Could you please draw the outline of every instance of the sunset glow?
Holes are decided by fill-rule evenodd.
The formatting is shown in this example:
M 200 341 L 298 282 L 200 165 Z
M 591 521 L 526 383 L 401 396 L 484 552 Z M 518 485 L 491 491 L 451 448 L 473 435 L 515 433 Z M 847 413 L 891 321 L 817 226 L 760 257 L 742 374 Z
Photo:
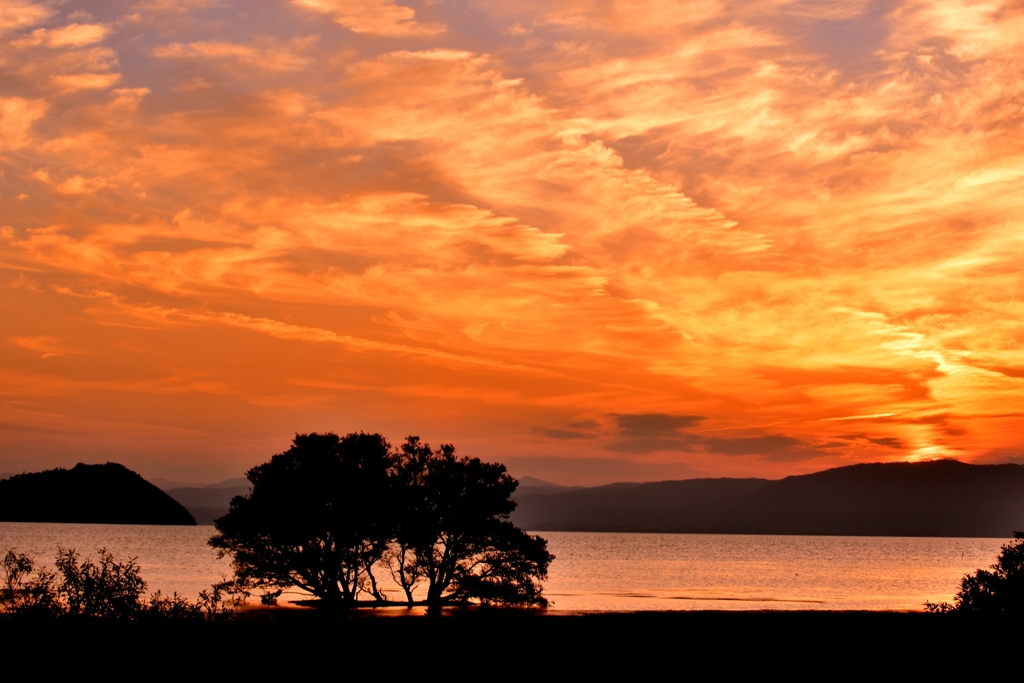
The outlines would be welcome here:
M 460 452 L 506 462 L 511 472 L 573 485 L 708 476 L 782 476 L 851 463 L 954 457 L 969 462 L 1021 461 L 1024 419 L 1024 300 L 1019 302 L 1024 236 L 1024 3 L 1011 2 L 565 0 L 502 2 L 471 0 L 174 0 L 37 2 L 4 0 L 0 19 L 0 472 L 117 460 L 145 475 L 204 482 L 235 476 L 287 447 L 294 432 L 362 430 L 456 444 Z

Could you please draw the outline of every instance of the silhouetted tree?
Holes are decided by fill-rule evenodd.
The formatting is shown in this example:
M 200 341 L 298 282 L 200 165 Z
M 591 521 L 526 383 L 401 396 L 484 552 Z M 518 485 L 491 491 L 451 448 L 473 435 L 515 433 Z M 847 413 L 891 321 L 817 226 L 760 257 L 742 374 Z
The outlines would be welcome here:
M 333 433 L 296 435 L 291 448 L 246 473 L 253 489 L 249 495 L 234 497 L 228 514 L 214 521 L 218 532 L 209 543 L 232 555 L 237 578 L 264 587 L 282 588 L 294 586 L 315 596 L 331 607 L 353 606 L 362 589 L 378 594 L 368 569 L 383 556 L 392 537 L 394 506 L 387 503 L 392 493 L 390 475 L 394 460 L 388 443 L 381 435 L 360 433 L 339 437 Z
M 548 567 L 553 558 L 547 550 L 545 539 L 527 534 L 507 521 L 516 504 L 511 497 L 518 484 L 501 464 L 482 462 L 476 458 L 456 457 L 454 446 L 444 445 L 435 451 L 416 437 L 409 437 L 400 449 L 394 480 L 399 491 L 396 497 L 401 511 L 396 523 L 393 572 L 411 604 L 413 587 L 421 579 L 427 583 L 426 605 L 436 608 L 447 602 L 461 602 L 476 598 L 486 603 L 546 605 L 539 582 L 546 577 Z
M 981 569 L 962 578 L 960 590 L 955 597 L 955 604 L 942 603 L 936 604 L 926 603 L 926 609 L 937 612 L 986 613 L 1006 612 L 1020 614 L 1024 613 L 1024 532 L 1014 532 L 1014 540 L 1001 547 L 1001 551 L 996 563 L 987 570 Z

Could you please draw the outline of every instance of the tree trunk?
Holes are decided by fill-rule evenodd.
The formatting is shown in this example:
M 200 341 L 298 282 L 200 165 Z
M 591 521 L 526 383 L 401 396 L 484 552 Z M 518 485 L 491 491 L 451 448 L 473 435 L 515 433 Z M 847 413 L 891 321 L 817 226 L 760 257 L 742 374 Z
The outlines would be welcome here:
M 346 606 L 347 598 L 343 593 L 337 580 L 325 580 L 319 585 L 319 589 L 316 593 L 317 597 L 323 602 L 323 606 L 328 609 L 335 610 L 342 608 Z
M 427 610 L 428 614 L 440 615 L 442 604 L 443 606 L 443 594 L 444 588 L 437 584 L 431 584 L 429 587 L 426 600 Z
M 370 581 L 371 587 L 371 594 L 378 603 L 386 603 L 387 601 L 386 597 L 381 593 L 377 584 L 375 577 L 372 572 L 371 569 L 367 568 L 366 573 Z

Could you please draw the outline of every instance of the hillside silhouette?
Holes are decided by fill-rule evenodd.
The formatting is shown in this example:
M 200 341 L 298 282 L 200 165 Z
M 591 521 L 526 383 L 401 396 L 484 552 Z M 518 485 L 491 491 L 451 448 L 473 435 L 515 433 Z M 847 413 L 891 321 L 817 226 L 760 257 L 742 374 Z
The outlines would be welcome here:
M 0 521 L 128 524 L 169 525 L 196 525 L 195 518 L 175 500 L 136 473 L 117 463 L 90 465 L 80 463 L 71 469 L 54 469 L 41 472 L 16 475 L 0 481 Z
M 519 505 L 512 518 L 519 527 L 538 531 L 592 531 L 828 535 L 1004 537 L 1024 527 L 1024 465 L 972 465 L 951 460 L 914 463 L 861 464 L 777 480 L 755 479 L 699 479 L 638 484 L 624 483 L 581 489 L 531 487 L 516 497 Z

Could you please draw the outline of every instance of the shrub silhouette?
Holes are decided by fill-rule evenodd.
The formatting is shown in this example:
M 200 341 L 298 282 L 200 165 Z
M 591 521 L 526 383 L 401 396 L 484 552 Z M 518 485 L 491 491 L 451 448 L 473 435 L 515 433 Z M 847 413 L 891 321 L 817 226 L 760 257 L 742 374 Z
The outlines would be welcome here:
M 1014 540 L 1001 547 L 1001 551 L 996 563 L 987 570 L 981 569 L 962 578 L 960 591 L 956 594 L 953 606 L 947 603 L 926 603 L 926 610 L 936 612 L 977 613 L 1024 613 L 1024 532 L 1014 532 Z
M 4 612 L 21 616 L 102 619 L 181 618 L 214 618 L 232 613 L 246 596 L 231 584 L 218 584 L 209 591 L 202 591 L 197 601 L 192 602 L 176 594 L 165 598 L 159 591 L 148 599 L 144 598 L 145 582 L 140 575 L 140 567 L 134 557 L 120 562 L 104 549 L 99 550 L 99 560 L 81 559 L 75 550 L 58 549 L 54 570 L 36 569 L 34 559 L 10 549 L 0 563 L 5 580 L 0 590 L 0 605 Z
M 130 618 L 143 608 L 142 599 L 145 582 L 139 577 L 139 566 L 132 557 L 121 563 L 104 550 L 100 550 L 99 560 L 95 562 L 88 558 L 81 560 L 75 550 L 58 549 L 54 571 L 40 569 L 33 578 L 29 578 L 34 567 L 33 559 L 9 550 L 3 561 L 5 576 L 4 604 L 8 611 L 25 614 L 56 616 L 110 618 Z

